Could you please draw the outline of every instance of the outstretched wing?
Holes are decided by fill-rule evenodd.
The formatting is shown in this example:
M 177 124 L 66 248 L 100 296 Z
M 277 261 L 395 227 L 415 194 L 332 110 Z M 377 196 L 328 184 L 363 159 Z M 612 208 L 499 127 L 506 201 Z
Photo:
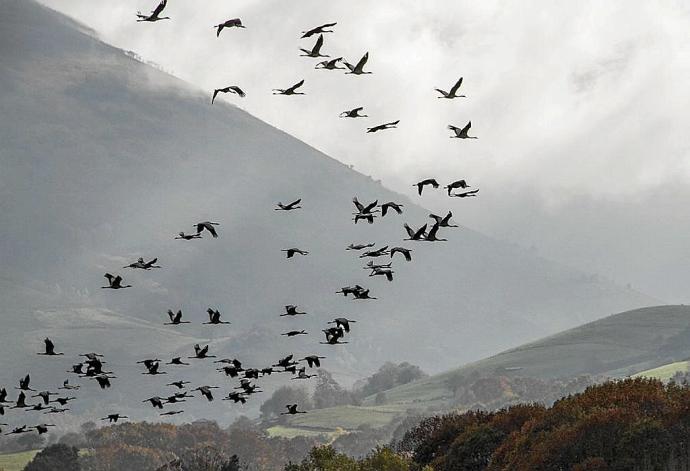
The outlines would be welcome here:
M 415 231 L 406 223 L 405 222 L 404 227 L 408 234 L 410 238 L 414 238 L 415 234 Z
M 320 34 L 311 52 L 316 55 L 320 53 L 320 50 L 323 45 L 324 41 L 323 34 Z
M 461 129 L 453 125 L 448 125 L 448 129 L 452 131 L 457 135 L 455 136 L 460 136 L 462 131 Z
M 235 93 L 241 97 L 245 97 L 246 95 L 244 91 L 238 86 L 233 86 L 229 88 L 235 92 Z
M 458 90 L 462 84 L 463 80 L 462 76 L 457 82 L 451 89 L 450 91 L 450 95 L 455 95 Z
M 427 224 L 424 224 L 417 232 L 416 231 L 412 237 L 414 239 L 419 239 L 423 237 L 425 233 L 427 228 Z
M 285 90 L 285 93 L 291 93 L 298 89 L 299 88 L 304 84 L 304 79 L 302 80 L 291 87 Z
M 363 211 L 360 212 L 368 213 L 378 205 L 378 200 L 375 200 L 374 202 L 365 207 Z
M 427 236 L 428 239 L 435 239 L 440 226 L 439 224 L 434 224 L 432 228 L 430 230 Z
M 360 213 L 363 213 L 364 211 L 364 206 L 358 201 L 357 197 L 354 197 L 352 201 Z
M 368 61 L 369 53 L 367 52 L 360 60 L 354 68 L 361 71 L 367 62 Z
M 162 0 L 159 4 L 154 10 L 151 15 L 151 17 L 156 17 L 160 15 L 166 6 L 167 2 L 167 0 Z
M 468 132 L 471 127 L 471 121 L 469 121 L 465 127 L 461 129 L 461 135 L 465 136 L 466 137 Z

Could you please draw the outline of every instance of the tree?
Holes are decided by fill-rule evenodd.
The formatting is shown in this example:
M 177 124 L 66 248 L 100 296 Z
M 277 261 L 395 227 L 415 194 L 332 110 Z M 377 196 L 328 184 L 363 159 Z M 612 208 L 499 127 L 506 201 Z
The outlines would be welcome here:
M 362 396 L 369 396 L 381 391 L 387 390 L 399 385 L 405 384 L 428 376 L 418 366 L 405 362 L 401 363 L 397 365 L 391 362 L 387 362 L 375 373 L 364 381 L 364 383 L 360 386 L 359 391 Z
M 280 414 L 286 411 L 285 405 L 298 403 L 301 409 L 310 409 L 314 407 L 308 392 L 304 387 L 294 387 L 284 386 L 277 389 L 268 400 L 265 401 L 260 407 L 261 416 L 263 420 L 268 420 L 275 417 L 283 418 Z
M 352 393 L 346 390 L 338 383 L 333 378 L 331 373 L 320 368 L 317 372 L 318 377 L 314 392 L 312 396 L 313 400 L 314 408 L 319 409 L 343 405 L 353 404 Z
M 79 457 L 77 448 L 61 444 L 55 444 L 47 447 L 34 456 L 34 458 L 25 466 L 24 471 L 53 471 L 57 470 L 64 471 L 80 471 Z

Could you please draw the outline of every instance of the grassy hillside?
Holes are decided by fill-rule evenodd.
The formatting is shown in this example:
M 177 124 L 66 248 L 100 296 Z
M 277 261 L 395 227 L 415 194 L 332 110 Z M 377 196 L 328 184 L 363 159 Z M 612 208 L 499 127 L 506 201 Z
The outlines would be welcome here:
M 6 454 L 0 454 L 0 470 L 5 471 L 21 471 L 33 458 L 37 454 L 39 450 L 30 451 Z
M 377 406 L 373 396 L 366 399 L 363 407 L 340 407 L 315 411 L 290 421 L 291 426 L 326 430 L 337 422 L 348 424 L 350 431 L 364 424 L 380 426 L 409 411 L 442 410 L 454 395 L 447 382 L 457 375 L 468 377 L 502 376 L 548 378 L 566 378 L 581 375 L 624 377 L 638 373 L 660 377 L 665 377 L 688 366 L 687 362 L 671 363 L 690 356 L 690 306 L 659 306 L 620 313 L 501 353 L 486 359 L 431 377 L 386 391 L 384 404 Z M 660 365 L 667 365 L 655 370 L 648 370 Z
M 690 361 L 683 361 L 675 362 L 640 372 L 632 376 L 634 378 L 640 377 L 653 378 L 663 381 L 667 381 L 672 378 L 675 374 L 679 372 L 683 373 L 687 372 L 690 366 Z

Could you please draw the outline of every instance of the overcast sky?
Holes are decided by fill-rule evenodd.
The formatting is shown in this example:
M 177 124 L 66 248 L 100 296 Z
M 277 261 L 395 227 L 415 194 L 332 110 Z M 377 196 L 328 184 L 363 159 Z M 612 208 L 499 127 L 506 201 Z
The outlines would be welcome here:
M 230 95 L 223 98 L 395 189 L 414 197 L 412 183 L 432 175 L 444 181 L 463 178 L 483 191 L 457 219 L 490 235 L 525 245 L 550 258 L 627 283 L 667 301 L 690 302 L 690 257 L 688 204 L 690 172 L 688 136 L 690 97 L 690 4 L 684 1 L 532 1 L 306 0 L 170 1 L 165 13 L 173 19 L 152 24 L 134 22 L 137 9 L 148 13 L 157 1 L 40 0 L 92 27 L 104 41 L 134 52 L 205 91 L 237 83 L 248 93 L 244 100 Z M 299 40 L 301 30 L 337 20 L 334 34 L 326 34 L 323 53 L 356 61 L 369 50 L 372 75 L 354 76 L 337 71 L 314 71 L 315 59 L 299 57 L 299 47 L 311 48 L 315 38 Z M 450 101 L 436 99 L 435 87 L 447 89 L 461 76 L 465 77 L 462 92 L 469 97 Z M 450 140 L 447 124 L 463 125 L 472 119 L 475 141 Z M 306 96 L 274 97 L 270 89 L 287 87 L 304 78 Z M 212 25 L 239 16 L 248 29 L 227 29 L 217 39 Z M 366 135 L 365 127 L 400 118 L 398 130 Z M 369 120 L 338 119 L 340 111 L 364 105 Z M 439 210 L 445 206 L 440 195 L 423 203 Z

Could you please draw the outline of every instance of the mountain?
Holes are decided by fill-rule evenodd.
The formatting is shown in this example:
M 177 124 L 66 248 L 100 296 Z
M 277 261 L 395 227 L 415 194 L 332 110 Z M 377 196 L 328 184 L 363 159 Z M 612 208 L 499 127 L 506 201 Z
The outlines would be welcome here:
M 105 404 L 122 407 L 129 392 L 143 398 L 160 393 L 162 380 L 143 382 L 134 361 L 149 357 L 188 356 L 194 343 L 210 343 L 212 354 L 241 358 L 248 366 L 267 366 L 288 352 L 325 354 L 327 367 L 345 384 L 360 378 L 387 360 L 410 361 L 433 373 L 614 312 L 655 303 L 652 298 L 546 260 L 463 227 L 443 231 L 449 242 L 413 245 L 413 263 L 394 260 L 395 282 L 367 276 L 357 255 L 343 250 L 348 243 L 370 241 L 385 245 L 402 245 L 403 221 L 417 227 L 429 220 L 427 210 L 236 107 L 218 101 L 211 107 L 209 95 L 97 39 L 87 28 L 30 0 L 0 0 L 0 106 L 4 116 L 0 132 L 0 292 L 3 298 L 0 384 L 12 384 L 29 369 L 45 389 L 65 378 L 62 371 L 86 351 L 104 352 L 118 375 L 119 385 L 83 406 L 75 403 L 75 412 L 95 413 Z M 403 216 L 391 215 L 373 225 L 352 223 L 352 196 L 364 201 L 397 201 L 405 204 Z M 324 323 L 340 314 L 357 320 L 347 346 L 319 346 Z M 205 219 L 219 222 L 220 238 L 188 241 L 173 240 L 174 235 Z M 334 293 L 341 287 L 355 283 L 365 284 L 379 300 L 355 302 Z M 134 288 L 120 291 L 102 290 L 105 271 L 121 273 Z M 162 269 L 143 273 L 121 268 L 139 257 L 158 257 Z M 218 308 L 233 325 L 217 328 L 199 325 L 208 307 Z M 195 324 L 175 328 L 163 326 L 167 309 L 182 309 Z M 198 367 L 184 372 L 198 382 L 228 384 L 209 368 Z M 58 358 L 35 357 L 47 335 L 66 356 Z M 298 304 L 310 314 L 296 320 L 277 317 L 285 304 Z M 288 214 L 273 211 L 276 202 L 302 198 L 304 209 Z M 308 256 L 285 261 L 281 248 L 300 247 L 310 251 Z M 194 412 L 221 419 L 236 412 L 205 407 Z M 465 204 L 482 204 L 479 197 L 473 201 L 448 201 L 459 221 Z M 286 338 L 277 334 L 296 328 L 309 330 L 309 337 Z M 337 120 L 315 126 L 316 132 L 336 132 Z M 315 98 L 295 102 L 295 114 Z M 268 391 L 282 380 L 273 378 L 265 384 Z

